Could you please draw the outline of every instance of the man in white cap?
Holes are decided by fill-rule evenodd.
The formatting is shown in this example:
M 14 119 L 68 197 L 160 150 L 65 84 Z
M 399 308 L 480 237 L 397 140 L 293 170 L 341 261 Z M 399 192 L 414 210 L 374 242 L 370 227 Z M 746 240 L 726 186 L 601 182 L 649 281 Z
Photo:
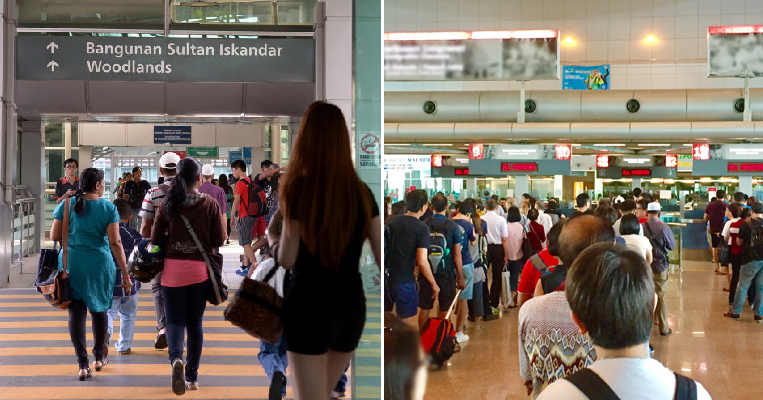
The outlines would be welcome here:
M 653 249 L 653 260 L 651 265 L 655 286 L 655 290 L 658 298 L 656 309 L 660 335 L 665 336 L 672 334 L 672 329 L 670 329 L 667 318 L 667 306 L 665 300 L 665 291 L 668 278 L 669 257 L 667 253 L 676 247 L 676 243 L 675 238 L 671 229 L 659 219 L 661 208 L 659 202 L 652 202 L 647 205 L 648 220 L 643 223 L 644 234 L 649 240 Z
M 160 206 L 170 188 L 172 182 L 176 175 L 176 168 L 180 158 L 175 152 L 168 152 L 163 154 L 159 161 L 159 173 L 165 178 L 163 183 L 153 188 L 145 195 L 139 215 L 142 219 L 142 223 L 140 232 L 142 237 L 146 238 L 150 238 L 155 214 L 155 209 Z M 157 337 L 155 341 L 155 349 L 164 349 L 168 347 L 165 331 L 166 325 L 166 319 L 164 307 L 164 302 L 161 287 L 161 272 L 155 278 L 152 284 L 152 292 L 155 304 L 157 325 Z
M 225 191 L 220 187 L 211 183 L 214 178 L 215 174 L 214 168 L 209 164 L 202 165 L 202 175 L 203 181 L 198 190 L 199 193 L 204 193 L 215 199 L 218 203 L 222 214 L 223 220 L 227 219 L 227 211 L 228 209 Z

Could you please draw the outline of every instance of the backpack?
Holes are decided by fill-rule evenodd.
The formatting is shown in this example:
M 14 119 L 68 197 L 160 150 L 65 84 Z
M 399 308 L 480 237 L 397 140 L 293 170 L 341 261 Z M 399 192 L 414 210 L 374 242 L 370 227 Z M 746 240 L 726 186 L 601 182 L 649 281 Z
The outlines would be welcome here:
M 590 400 L 620 400 L 620 398 L 604 380 L 599 375 L 589 368 L 584 368 L 568 376 L 564 379 L 571 383 L 578 389 Z M 698 397 L 697 384 L 692 379 L 676 373 L 674 373 L 676 384 L 674 395 L 674 400 L 696 400 Z
M 445 272 L 446 268 L 445 257 L 449 254 L 449 250 L 447 240 L 445 236 L 445 224 L 431 224 L 436 226 L 430 226 L 430 244 L 428 250 L 428 258 L 433 274 Z
M 246 208 L 248 216 L 264 216 L 268 214 L 269 210 L 265 191 L 251 180 L 250 178 L 246 178 L 243 180 L 247 185 L 247 199 Z
M 751 221 L 750 224 L 751 231 L 750 240 L 750 245 L 749 250 L 751 258 L 755 260 L 763 260 L 763 224 L 759 221 Z
M 487 248 L 488 244 L 486 236 L 483 234 L 478 237 L 479 257 L 479 262 L 481 266 L 486 268 L 490 263 L 489 257 L 487 252 L 485 249 Z
M 664 247 L 664 240 L 661 242 L 657 240 L 648 223 L 646 222 L 642 224 L 645 228 L 645 235 L 649 241 L 652 246 L 653 252 L 653 264 L 660 260 L 669 261 L 669 259 L 667 251 Z M 653 268 L 653 272 L 656 272 Z M 662 232 L 660 230 L 660 235 Z

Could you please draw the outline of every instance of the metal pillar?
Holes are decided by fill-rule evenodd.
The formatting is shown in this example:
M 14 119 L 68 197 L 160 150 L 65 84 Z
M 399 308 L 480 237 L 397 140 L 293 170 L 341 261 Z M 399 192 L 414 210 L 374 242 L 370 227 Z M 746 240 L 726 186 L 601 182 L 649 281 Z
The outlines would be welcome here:
M 522 194 L 526 193 L 530 193 L 530 176 L 524 175 L 518 175 L 514 177 L 515 181 L 514 198 L 519 198 Z
M 0 76 L 0 92 L 2 96 L 2 106 L 0 112 L 0 128 L 2 132 L 0 138 L 0 189 L 3 193 L 0 202 L 0 287 L 7 285 L 10 273 L 11 257 L 12 252 L 11 243 L 14 191 L 13 192 L 18 146 L 17 119 L 14 100 L 15 74 L 15 42 L 17 23 L 17 4 L 15 0 L 9 0 L 0 3 L 0 16 L 2 20 L 2 27 L 0 31 L 0 52 L 2 56 L 2 62 Z

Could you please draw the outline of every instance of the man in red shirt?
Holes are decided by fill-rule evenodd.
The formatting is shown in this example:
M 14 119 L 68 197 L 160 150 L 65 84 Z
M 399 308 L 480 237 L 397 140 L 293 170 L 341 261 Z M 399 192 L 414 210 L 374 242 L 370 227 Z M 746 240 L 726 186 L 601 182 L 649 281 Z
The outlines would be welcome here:
M 636 211 L 636 215 L 639 219 L 639 224 L 642 224 L 648 221 L 648 212 L 647 214 L 649 201 L 648 199 L 642 199 L 636 202 L 637 207 Z
M 234 199 L 231 212 L 231 228 L 238 232 L 238 240 L 244 251 L 244 255 L 242 265 L 236 273 L 240 275 L 247 276 L 251 264 L 257 264 L 252 247 L 253 231 L 258 220 L 257 216 L 250 216 L 247 211 L 248 197 L 248 184 L 252 183 L 246 172 L 247 166 L 243 160 L 236 160 L 231 165 L 232 174 L 237 181 L 234 192 Z
M 726 194 L 724 190 L 718 190 L 716 194 L 716 200 L 712 202 L 705 208 L 704 221 L 709 223 L 708 232 L 710 233 L 712 249 L 713 262 L 716 263 L 716 274 L 725 274 L 720 272 L 720 265 L 718 261 L 717 250 L 721 242 L 720 235 L 724 227 L 724 220 L 726 209 L 728 206 L 723 200 Z
M 548 247 L 536 255 L 528 259 L 524 266 L 521 276 L 518 288 L 518 304 L 520 308 L 524 303 L 533 297 L 536 286 L 542 275 L 552 272 L 559 263 L 558 255 L 558 238 L 564 224 L 564 221 L 554 225 L 549 231 L 547 236 L 548 242 Z

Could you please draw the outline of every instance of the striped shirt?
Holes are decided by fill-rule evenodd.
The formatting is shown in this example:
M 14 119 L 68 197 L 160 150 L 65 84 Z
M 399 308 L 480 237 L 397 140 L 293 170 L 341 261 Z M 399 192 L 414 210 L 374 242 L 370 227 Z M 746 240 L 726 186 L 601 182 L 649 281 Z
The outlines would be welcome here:
M 165 190 L 168 190 L 172 182 L 175 177 L 169 177 L 165 179 L 164 183 L 150 189 L 145 196 L 142 205 L 139 215 L 141 218 L 153 220 L 155 215 L 155 209 L 160 206 L 166 195 Z

